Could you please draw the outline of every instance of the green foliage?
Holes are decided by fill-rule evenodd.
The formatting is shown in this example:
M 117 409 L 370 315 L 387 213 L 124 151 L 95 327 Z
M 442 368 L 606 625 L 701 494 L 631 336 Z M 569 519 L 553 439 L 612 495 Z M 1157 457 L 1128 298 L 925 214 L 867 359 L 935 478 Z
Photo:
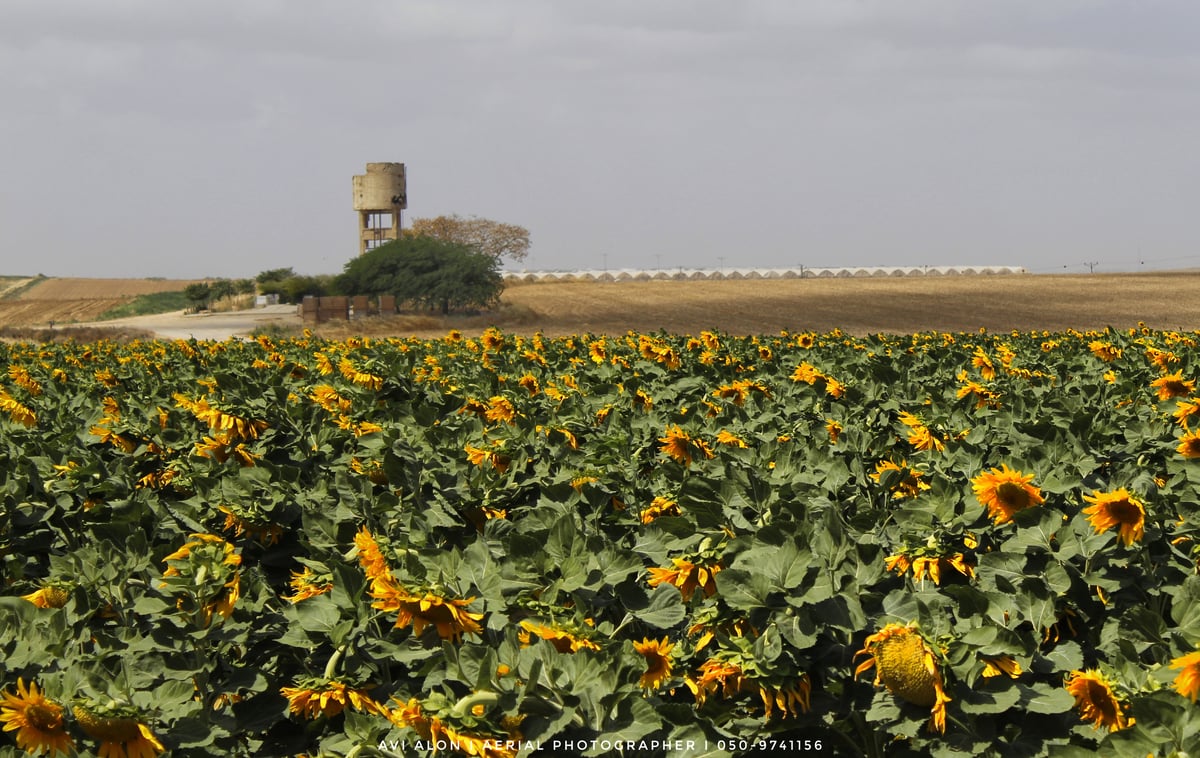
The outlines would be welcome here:
M 328 276 L 316 276 L 293 275 L 277 280 L 267 280 L 258 284 L 258 292 L 265 295 L 278 294 L 283 303 L 298 303 L 306 296 L 323 296 L 329 294 L 333 291 L 333 278 Z
M 153 293 L 139 296 L 128 302 L 108 310 L 98 316 L 98 320 L 108 320 L 133 316 L 164 313 L 181 310 L 194 305 L 195 301 L 189 298 L 183 290 Z
M 184 296 L 192 306 L 194 310 L 199 311 L 207 308 L 209 303 L 213 298 L 212 290 L 209 284 L 204 282 L 188 285 L 183 291 Z
M 51 700 L 133 714 L 175 755 L 419 754 L 435 719 L 464 741 L 517 739 L 548 754 L 610 754 L 613 741 L 655 744 L 636 755 L 1184 755 L 1198 752 L 1200 712 L 1180 688 L 1180 658 L 1200 648 L 1200 461 L 1181 452 L 1200 416 L 1182 415 L 1195 392 L 1160 398 L 1165 378 L 1200 374 L 1196 336 L 1137 329 L 1089 334 L 734 337 L 720 334 L 524 337 L 489 330 L 477 338 L 320 341 L 262 336 L 252 341 L 0 345 L 8 371 L 0 377 L 0 690 L 35 681 Z M 930 727 L 931 711 L 875 686 L 863 649 L 889 625 L 917 629 L 944 686 L 945 732 Z M 1030 474 L 1044 501 L 996 520 L 975 494 L 980 475 L 1004 464 Z M 1126 722 L 1113 730 L 1086 722 L 1065 682 L 1085 671 L 1104 677 Z M 1121 488 L 1144 506 L 1143 532 L 1127 540 L 1096 522 L 1084 497 Z M 82 755 L 100 749 L 69 714 L 64 725 Z M 0 753 L 16 754 L 15 730 L 0 733 Z M 938 563 L 941 575 L 917 571 L 918 559 Z M 1121 355 L 1100 358 L 1094 343 L 1107 342 Z M 1015 664 L 1011 674 L 989 670 L 994 660 Z M 917 435 L 913 418 L 942 448 Z M 985 377 L 980 352 L 996 367 Z
M 381 246 L 348 262 L 343 273 L 336 278 L 336 287 L 342 293 L 360 295 L 393 294 L 399 303 L 422 309 L 440 309 L 443 314 L 455 310 L 489 308 L 497 302 L 503 288 L 498 259 L 466 245 L 427 237 L 407 237 Z

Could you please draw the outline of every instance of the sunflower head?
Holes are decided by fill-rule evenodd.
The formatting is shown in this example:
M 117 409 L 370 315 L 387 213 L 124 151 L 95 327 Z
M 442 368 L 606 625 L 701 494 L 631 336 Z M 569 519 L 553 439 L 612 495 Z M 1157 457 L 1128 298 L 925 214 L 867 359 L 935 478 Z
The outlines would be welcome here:
M 978 500 L 986 507 L 989 515 L 997 525 L 1010 522 L 1015 513 L 1045 502 L 1038 487 L 1032 485 L 1033 475 L 1010 469 L 1005 463 L 1002 466 L 980 474 L 971 481 Z
M 896 696 L 915 705 L 931 708 L 930 727 L 939 732 L 945 732 L 945 704 L 951 700 L 945 693 L 941 671 L 935 650 L 924 638 L 915 624 L 890 623 L 866 639 L 862 650 L 856 652 L 856 657 L 866 655 L 867 659 L 855 671 L 856 676 L 874 666 L 876 670 L 875 683 L 883 685 Z
M 100 705 L 90 701 L 76 703 L 72 710 L 75 721 L 82 731 L 91 738 L 100 742 L 99 755 L 154 756 L 162 752 L 164 748 L 138 711 L 128 706 L 122 706 L 113 701 Z
M 1177 692 L 1195 703 L 1200 696 L 1200 651 L 1195 651 L 1172 660 L 1170 665 L 1172 669 L 1176 669 L 1180 672 L 1174 680 L 1174 687 Z
M 1082 510 L 1098 534 L 1117 528 L 1120 540 L 1127 546 L 1142 539 L 1144 533 L 1145 515 L 1145 506 L 1123 487 L 1113 492 L 1095 492 L 1090 496 L 1085 495 L 1082 499 L 1093 504 Z
M 647 690 L 657 690 L 671 677 L 672 671 L 671 653 L 674 647 L 674 643 L 669 643 L 665 635 L 661 641 L 648 638 L 644 638 L 641 642 L 634 642 L 634 648 L 646 660 L 646 669 L 639 679 L 639 686 Z
M 1125 715 L 1128 706 L 1120 702 L 1115 692 L 1114 683 L 1098 670 L 1092 669 L 1084 671 L 1072 671 L 1063 685 L 1074 698 L 1082 720 L 1091 722 L 1095 728 L 1105 727 L 1114 732 L 1132 725 L 1135 720 Z
M 16 731 L 15 737 L 18 747 L 29 753 L 40 752 L 53 756 L 60 752 L 67 754 L 73 750 L 73 741 L 66 731 L 64 721 L 64 709 L 62 705 L 46 697 L 33 681 L 27 687 L 22 679 L 18 677 L 16 694 L 6 691 L 0 693 L 0 720 L 4 731 Z

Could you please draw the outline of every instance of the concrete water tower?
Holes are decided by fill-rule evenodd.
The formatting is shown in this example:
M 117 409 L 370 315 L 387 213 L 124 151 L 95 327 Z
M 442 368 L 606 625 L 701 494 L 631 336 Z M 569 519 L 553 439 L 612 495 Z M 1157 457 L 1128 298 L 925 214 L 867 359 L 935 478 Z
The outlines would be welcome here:
M 405 169 L 404 163 L 367 163 L 365 175 L 353 176 L 354 208 L 359 214 L 360 255 L 381 245 L 399 238 L 401 223 L 401 211 L 407 207 Z

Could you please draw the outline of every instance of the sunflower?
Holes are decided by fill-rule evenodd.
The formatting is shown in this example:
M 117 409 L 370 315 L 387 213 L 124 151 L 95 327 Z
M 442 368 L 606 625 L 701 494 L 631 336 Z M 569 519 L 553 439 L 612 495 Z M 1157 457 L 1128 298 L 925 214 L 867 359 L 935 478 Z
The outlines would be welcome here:
M 1183 380 L 1182 371 L 1176 371 L 1151 382 L 1151 388 L 1156 390 L 1159 400 L 1167 400 L 1177 397 L 1187 397 L 1195 391 L 1195 380 Z
M 987 507 L 990 516 L 997 525 L 1010 522 L 1016 513 L 1029 507 L 1045 503 L 1039 488 L 1029 484 L 1035 476 L 1010 469 L 1006 464 L 1002 464 L 1001 468 L 982 473 L 972 480 L 973 489 L 979 501 Z
M 870 475 L 874 481 L 879 482 L 883 476 L 889 472 L 895 471 L 899 474 L 899 478 L 890 488 L 892 495 L 897 499 L 915 497 L 923 491 L 930 489 L 930 485 L 922 480 L 924 472 L 909 467 L 907 461 L 903 460 L 899 463 L 888 460 L 877 462 L 875 473 Z
M 662 496 L 656 496 L 650 505 L 643 509 L 640 515 L 641 520 L 643 524 L 650 524 L 656 519 L 662 516 L 680 516 L 680 509 L 677 502 Z
M 21 424 L 27 427 L 35 427 L 37 422 L 36 416 L 33 411 L 16 400 L 6 393 L 3 388 L 0 388 L 0 410 L 8 414 L 11 420 L 15 423 Z
M 1023 670 L 1017 661 L 1010 656 L 1006 655 L 1000 655 L 998 656 L 981 656 L 984 666 L 982 673 L 982 677 L 989 678 L 999 676 L 1003 674 L 1015 679 L 1019 677 L 1023 672 Z
M 1200 651 L 1196 651 L 1171 660 L 1170 668 L 1180 670 L 1174 681 L 1174 687 L 1177 692 L 1195 702 L 1200 698 Z
M 1091 722 L 1095 728 L 1105 727 L 1114 732 L 1132 725 L 1135 721 L 1124 714 L 1127 707 L 1119 701 L 1113 689 L 1113 683 L 1098 670 L 1093 669 L 1085 671 L 1072 671 L 1063 685 L 1074 698 L 1082 720 Z
M 701 439 L 691 437 L 677 425 L 673 425 L 666 430 L 664 437 L 657 439 L 662 444 L 660 448 L 662 453 L 682 464 L 690 467 L 694 454 L 707 459 L 713 458 L 711 447 Z
M 385 710 L 385 715 L 396 727 L 413 729 L 427 744 L 436 745 L 447 744 L 465 754 L 482 758 L 515 758 L 517 751 L 516 746 L 523 740 L 519 731 L 519 719 L 506 718 L 501 721 L 501 728 L 507 730 L 505 735 L 487 736 L 461 730 L 446 719 L 454 717 L 455 707 L 435 708 L 426 709 L 427 704 L 413 698 L 406 702 L 393 698 L 396 707 Z M 471 714 L 477 717 L 477 706 L 470 709 Z M 479 693 L 467 697 L 480 697 Z
M 489 404 L 485 413 L 486 420 L 492 422 L 501 422 L 510 423 L 514 420 L 516 413 L 513 403 L 507 398 L 503 396 L 494 396 L 489 399 Z
M 697 588 L 702 589 L 706 596 L 712 597 L 717 591 L 715 576 L 722 568 L 719 564 L 699 565 L 685 559 L 673 558 L 674 568 L 663 568 L 653 567 L 649 569 L 650 575 L 648 586 L 655 587 L 663 583 L 674 585 L 680 590 L 684 601 L 688 602 Z
M 1178 424 L 1186 429 L 1189 425 L 1189 419 L 1193 416 L 1200 415 L 1200 400 L 1176 401 L 1177 410 L 1172 414 Z
M 912 704 L 931 708 L 930 728 L 940 733 L 945 732 L 946 704 L 951 700 L 945 693 L 941 671 L 935 651 L 924 639 L 915 624 L 890 623 L 866 639 L 862 650 L 856 652 L 855 657 L 864 655 L 869 657 L 855 669 L 855 677 L 874 666 L 876 670 L 875 685 L 883 684 L 895 695 Z
M 520 624 L 521 629 L 518 633 L 519 640 L 523 646 L 531 645 L 532 637 L 536 636 L 548 642 L 560 653 L 573 653 L 583 650 L 593 650 L 598 652 L 601 648 L 597 643 L 583 636 L 580 630 L 573 631 L 568 629 L 551 625 L 542 624 L 528 620 L 522 620 Z
M 73 708 L 74 720 L 87 735 L 101 743 L 97 752 L 100 758 L 153 758 L 164 751 L 164 747 L 151 730 L 136 714 L 126 708 L 99 710 L 87 705 L 78 705 Z
M 75 585 L 70 582 L 58 580 L 50 580 L 43 583 L 39 589 L 29 594 L 20 597 L 38 607 L 44 609 L 57 608 L 62 608 L 70 597 L 70 593 Z
M 646 690 L 657 690 L 671 677 L 672 671 L 671 653 L 674 647 L 674 643 L 668 643 L 668 638 L 664 636 L 661 641 L 645 638 L 640 642 L 633 643 L 635 650 L 646 659 L 646 669 L 639 679 L 639 686 Z
M 18 747 L 29 753 L 40 752 L 53 756 L 60 752 L 68 755 L 73 749 L 73 741 L 65 730 L 63 715 L 64 707 L 46 697 L 32 681 L 27 688 L 22 678 L 18 678 L 16 695 L 4 690 L 0 704 L 0 721 L 4 724 L 3 731 L 16 732 L 15 739 Z
M 1088 346 L 1090 351 L 1098 358 L 1105 362 L 1110 362 L 1121 358 L 1123 354 L 1123 350 L 1112 345 L 1111 343 L 1103 342 L 1099 340 L 1093 340 Z
M 412 626 L 414 635 L 420 636 L 427 626 L 433 626 L 441 639 L 460 642 L 463 634 L 479 635 L 483 632 L 478 622 L 483 619 L 484 614 L 468 611 L 467 607 L 474 601 L 474 597 L 462 599 L 445 597 L 430 590 L 410 590 L 393 581 L 373 582 L 371 592 L 375 601 L 372 607 L 385 611 L 398 613 L 394 628 Z
M 885 567 L 889 570 L 902 577 L 911 567 L 914 582 L 921 582 L 928 575 L 936 585 L 940 585 L 943 571 L 953 570 L 970 579 L 974 579 L 974 565 L 967 563 L 964 553 L 954 553 L 946 556 L 934 555 L 909 556 L 906 552 L 902 551 L 885 559 Z
M 301 571 L 292 571 L 290 585 L 295 592 L 291 595 L 284 595 L 284 599 L 294 604 L 310 598 L 330 592 L 333 588 L 332 575 L 327 573 L 318 574 L 310 567 L 306 567 Z
M 1200 432 L 1188 432 L 1179 438 L 1179 444 L 1176 449 L 1181 455 L 1187 458 L 1200 458 Z
M 312 720 L 322 715 L 331 718 L 341 713 L 347 705 L 356 710 L 376 714 L 383 714 L 383 707 L 366 694 L 366 688 L 351 687 L 339 681 L 320 678 L 307 678 L 297 682 L 297 687 L 283 687 L 280 691 L 289 700 L 289 711 L 293 714 Z
M 748 447 L 747 443 L 740 437 L 727 430 L 720 430 L 716 437 L 716 441 L 720 444 L 743 449 Z
M 1106 532 L 1115 527 L 1119 529 L 1119 537 L 1126 546 L 1142 539 L 1144 533 L 1145 513 L 1144 505 L 1136 499 L 1124 487 L 1113 492 L 1107 493 L 1096 491 L 1090 496 L 1084 495 L 1083 500 L 1094 504 L 1082 510 L 1098 534 Z
M 826 419 L 825 425 L 831 444 L 837 445 L 839 437 L 843 430 L 843 425 L 839 422 L 833 419 Z
M 722 653 L 701 663 L 698 675 L 685 677 L 685 683 L 696 699 L 697 706 L 702 707 L 708 698 L 719 693 L 722 698 L 731 699 L 742 693 L 757 692 L 764 705 L 764 720 L 769 720 L 777 707 L 784 718 L 809 712 L 810 704 L 811 681 L 807 674 L 801 674 L 795 682 L 768 681 L 754 678 L 739 663 L 737 654 Z

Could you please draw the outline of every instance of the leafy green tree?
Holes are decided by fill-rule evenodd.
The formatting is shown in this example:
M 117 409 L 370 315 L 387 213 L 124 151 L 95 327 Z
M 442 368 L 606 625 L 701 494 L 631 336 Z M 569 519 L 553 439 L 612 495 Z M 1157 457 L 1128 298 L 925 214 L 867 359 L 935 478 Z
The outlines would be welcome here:
M 266 270 L 258 274 L 255 279 L 259 284 L 264 284 L 270 282 L 280 282 L 292 277 L 296 276 L 293 268 L 289 267 L 285 268 L 281 268 Z
M 359 295 L 395 294 L 398 304 L 406 304 L 416 308 L 439 309 L 444 315 L 452 311 L 491 307 L 497 302 L 503 289 L 503 280 L 499 271 L 499 259 L 480 251 L 472 246 L 428 237 L 407 237 L 381 246 L 348 262 L 343 273 L 335 280 L 335 288 L 344 294 Z
M 184 290 L 184 295 L 191 304 L 193 309 L 197 312 L 206 308 L 212 298 L 212 292 L 208 283 L 200 282 L 186 286 Z

